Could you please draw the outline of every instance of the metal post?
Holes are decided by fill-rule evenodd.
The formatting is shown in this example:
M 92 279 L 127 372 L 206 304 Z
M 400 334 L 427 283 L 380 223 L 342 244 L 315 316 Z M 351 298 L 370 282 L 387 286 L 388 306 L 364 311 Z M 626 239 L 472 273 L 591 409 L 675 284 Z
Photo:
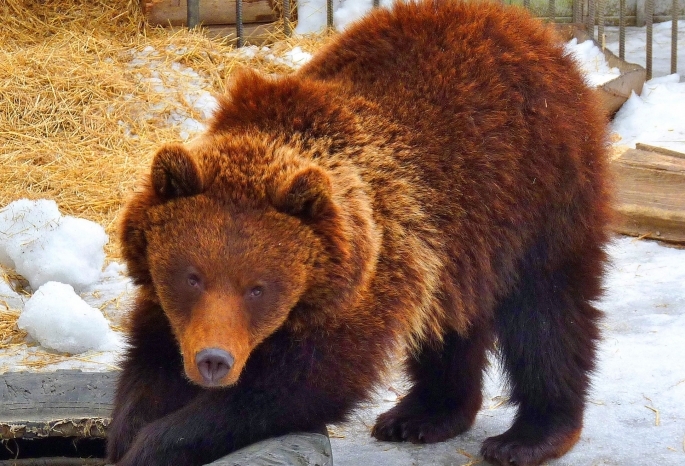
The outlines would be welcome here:
M 573 0 L 572 5 L 572 19 L 573 23 L 578 23 L 582 22 L 582 0 Z
M 283 0 L 283 11 L 284 29 L 284 33 L 286 37 L 290 37 L 292 34 L 290 19 L 291 15 L 290 0 Z
M 189 29 L 195 28 L 199 24 L 200 12 L 199 4 L 199 0 L 187 0 L 187 20 L 186 24 Z
M 605 44 L 606 42 L 604 30 L 605 26 L 604 6 L 604 0 L 597 0 L 597 15 L 598 31 L 598 35 L 597 39 L 603 51 L 605 48 Z
M 619 5 L 619 58 L 623 60 L 625 59 L 625 44 L 626 40 L 625 33 L 625 20 L 626 0 L 620 0 Z
M 648 80 L 652 78 L 652 61 L 653 31 L 653 20 L 654 4 L 654 0 L 646 0 L 646 12 L 645 16 L 646 24 L 646 79 Z
M 326 6 L 327 10 L 327 26 L 329 30 L 334 28 L 333 27 L 333 0 L 327 0 Z
M 523 5 L 526 9 L 530 9 L 530 0 L 523 0 Z
M 595 11 L 595 0 L 588 0 L 588 9 L 587 24 L 586 22 L 587 27 L 587 31 L 590 37 L 590 38 L 594 38 Z
M 373 6 L 374 8 L 378 8 L 380 5 L 380 0 L 373 0 Z M 676 1 L 678 0 L 673 0 Z
M 677 73 L 677 53 L 678 31 L 678 0 L 672 0 L 672 26 L 671 49 L 671 74 Z
M 548 7 L 548 18 L 550 23 L 554 23 L 556 16 L 556 9 L 555 0 L 549 0 Z
M 244 44 L 243 26 L 242 7 L 243 7 L 242 0 L 236 0 L 236 29 L 237 43 L 237 47 L 242 47 Z

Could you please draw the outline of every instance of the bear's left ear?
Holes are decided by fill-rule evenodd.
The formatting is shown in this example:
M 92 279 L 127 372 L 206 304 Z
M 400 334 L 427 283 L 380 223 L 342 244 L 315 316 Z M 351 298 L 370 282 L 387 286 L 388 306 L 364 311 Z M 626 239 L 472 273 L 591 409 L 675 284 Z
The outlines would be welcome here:
M 320 168 L 312 166 L 301 170 L 288 178 L 278 189 L 275 196 L 274 203 L 276 208 L 288 214 L 312 220 L 318 218 L 327 212 L 332 205 L 332 186 L 329 176 Z
M 190 196 L 202 192 L 203 188 L 203 183 L 200 170 L 185 147 L 179 144 L 167 144 L 158 151 L 153 160 L 151 170 L 151 177 L 152 185 L 157 195 L 166 200 L 179 197 Z

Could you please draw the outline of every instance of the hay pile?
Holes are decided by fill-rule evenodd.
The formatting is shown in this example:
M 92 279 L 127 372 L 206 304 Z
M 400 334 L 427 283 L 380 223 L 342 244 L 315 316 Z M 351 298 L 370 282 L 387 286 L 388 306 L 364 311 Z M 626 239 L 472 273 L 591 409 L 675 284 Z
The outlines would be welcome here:
M 205 120 L 205 116 L 192 99 L 205 93 L 221 93 L 230 74 L 239 66 L 251 66 L 265 73 L 288 73 L 293 69 L 268 59 L 269 54 L 278 55 L 297 46 L 312 53 L 325 42 L 325 36 L 285 40 L 281 31 L 275 35 L 269 49 L 248 54 L 236 52 L 230 39 L 212 41 L 200 31 L 175 31 L 147 26 L 137 0 L 3 0 L 0 4 L 0 192 L 0 208 L 19 198 L 47 198 L 56 200 L 63 214 L 87 218 L 103 225 L 111 238 L 106 253 L 109 259 L 119 258 L 115 234 L 117 214 L 127 194 L 132 191 L 135 181 L 148 166 L 155 149 L 165 142 L 177 141 L 194 133 L 179 131 L 179 123 Z M 0 348 L 22 341 L 25 335 L 15 325 L 19 313 L 0 304 Z
M 173 90 L 183 88 L 185 78 L 213 93 L 220 93 L 229 75 L 238 65 L 245 64 L 268 72 L 290 72 L 289 68 L 267 60 L 242 58 L 234 52 L 230 41 L 210 40 L 200 32 L 183 30 L 174 32 L 146 25 L 137 0 L 4 0 L 0 5 L 0 96 L 0 207 L 21 197 L 55 199 L 64 214 L 80 216 L 102 223 L 112 238 L 107 254 L 116 259 L 115 223 L 122 201 L 132 189 L 137 175 L 149 164 L 152 153 L 161 143 L 180 139 L 178 128 L 169 127 L 170 120 L 190 118 L 202 121 L 203 117 L 181 92 L 174 96 Z M 286 50 L 297 45 L 310 52 L 321 44 L 321 40 L 309 38 L 303 41 L 292 39 L 275 44 L 271 51 Z M 172 76 L 159 72 L 159 68 L 170 69 L 175 61 L 182 68 Z M 137 58 L 150 61 L 153 56 L 156 67 L 130 64 Z

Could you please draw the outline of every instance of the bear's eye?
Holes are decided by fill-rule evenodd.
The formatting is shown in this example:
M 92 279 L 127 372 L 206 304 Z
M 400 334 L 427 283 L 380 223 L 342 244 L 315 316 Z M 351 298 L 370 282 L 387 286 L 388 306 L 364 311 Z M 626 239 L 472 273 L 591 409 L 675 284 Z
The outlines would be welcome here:
M 187 276 L 187 283 L 190 287 L 195 288 L 201 288 L 201 278 L 196 274 L 192 273 Z
M 262 286 L 255 286 L 249 290 L 248 295 L 251 298 L 258 298 L 262 296 L 264 292 L 264 290 Z

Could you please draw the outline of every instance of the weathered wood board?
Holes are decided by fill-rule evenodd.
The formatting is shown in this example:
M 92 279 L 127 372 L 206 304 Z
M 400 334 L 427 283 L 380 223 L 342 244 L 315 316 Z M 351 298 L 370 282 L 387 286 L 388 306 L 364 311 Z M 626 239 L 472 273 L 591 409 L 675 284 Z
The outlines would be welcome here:
M 616 205 L 617 219 L 614 227 L 616 231 L 633 236 L 651 238 L 674 243 L 685 243 L 685 155 L 668 150 L 663 153 L 638 149 L 629 149 L 611 163 L 616 185 Z
M 0 439 L 21 438 L 37 438 L 51 436 L 104 438 L 109 423 L 116 377 L 114 373 L 85 373 L 78 371 L 57 371 L 48 373 L 9 373 L 1 375 L 0 392 Z
M 186 24 L 187 16 L 187 0 L 141 0 L 144 12 L 151 25 L 174 26 L 181 26 Z M 200 5 L 200 25 L 236 24 L 236 0 L 201 0 Z M 243 0 L 243 6 L 242 15 L 244 24 L 272 22 L 277 19 L 273 7 L 273 0 Z

